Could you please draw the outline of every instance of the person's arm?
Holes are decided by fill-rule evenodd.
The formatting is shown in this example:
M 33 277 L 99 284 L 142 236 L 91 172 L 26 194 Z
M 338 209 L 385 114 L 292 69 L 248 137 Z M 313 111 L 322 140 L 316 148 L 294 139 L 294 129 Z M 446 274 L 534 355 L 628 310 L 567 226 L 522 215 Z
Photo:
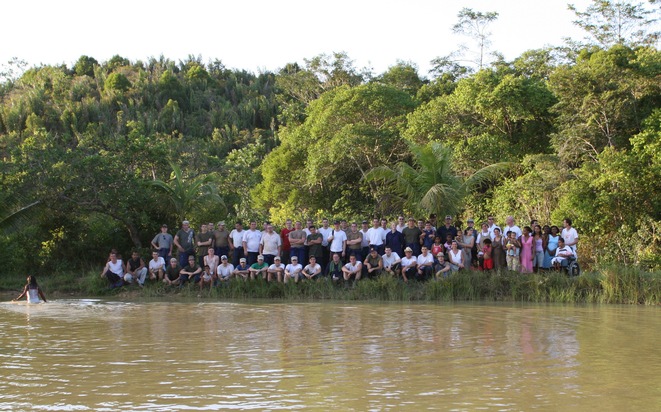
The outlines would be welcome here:
M 342 256 L 346 256 L 346 251 L 345 253 L 346 247 L 346 240 L 343 240 L 342 245 Z
M 141 257 L 140 260 L 140 266 L 136 269 L 139 270 L 140 270 L 145 267 L 145 263 L 143 259 Z
M 27 293 L 28 289 L 28 285 L 25 285 L 24 289 L 20 295 L 16 298 L 15 297 L 14 301 L 17 301 L 24 297 Z

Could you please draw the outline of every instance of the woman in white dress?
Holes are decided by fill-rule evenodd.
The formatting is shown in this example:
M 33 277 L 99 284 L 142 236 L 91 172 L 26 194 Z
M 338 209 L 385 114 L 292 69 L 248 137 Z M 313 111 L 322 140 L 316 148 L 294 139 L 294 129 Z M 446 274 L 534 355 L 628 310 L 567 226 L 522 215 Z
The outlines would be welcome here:
M 24 288 L 23 292 L 14 300 L 16 301 L 22 298 L 27 295 L 27 299 L 28 303 L 41 303 L 41 301 L 45 302 L 47 301 L 42 291 L 38 285 L 37 281 L 35 276 L 31 275 L 27 277 L 27 283 Z

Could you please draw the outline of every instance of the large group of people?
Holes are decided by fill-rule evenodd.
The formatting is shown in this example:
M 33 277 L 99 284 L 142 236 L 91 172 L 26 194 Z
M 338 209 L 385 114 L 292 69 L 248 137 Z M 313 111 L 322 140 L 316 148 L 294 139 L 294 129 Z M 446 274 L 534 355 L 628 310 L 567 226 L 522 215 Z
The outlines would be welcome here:
M 476 228 L 474 219 L 468 219 L 466 227 L 453 224 L 452 216 L 447 216 L 437 227 L 436 216 L 432 214 L 428 220 L 399 217 L 395 222 L 377 218 L 359 223 L 336 219 L 332 224 L 325 218 L 318 227 L 311 219 L 305 222 L 288 220 L 278 234 L 270 222 L 264 222 L 259 230 L 256 221 L 250 221 L 247 230 L 239 220 L 230 231 L 224 222 L 202 224 L 198 233 L 193 228 L 185 220 L 173 237 L 165 224 L 151 242 L 152 256 L 147 264 L 136 250 L 124 264 L 118 251 L 113 250 L 101 274 L 113 288 L 136 282 L 140 287 L 150 280 L 181 287 L 189 283 L 198 285 L 200 289 L 220 285 L 234 278 L 246 280 L 263 279 L 270 282 L 295 282 L 327 278 L 337 283 L 351 282 L 386 275 L 399 278 L 404 282 L 437 279 L 465 270 L 507 270 L 528 273 L 565 267 L 571 259 L 575 259 L 578 234 L 569 218 L 563 220 L 563 228 L 548 225 L 540 226 L 536 220 L 521 229 L 509 215 L 502 226 L 498 226 L 491 215 Z

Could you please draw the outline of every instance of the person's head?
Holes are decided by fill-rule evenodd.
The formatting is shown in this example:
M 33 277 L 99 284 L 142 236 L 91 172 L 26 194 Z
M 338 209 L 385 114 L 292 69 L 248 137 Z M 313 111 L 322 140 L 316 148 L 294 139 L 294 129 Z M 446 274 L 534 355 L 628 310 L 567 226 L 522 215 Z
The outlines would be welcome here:
M 268 224 L 266 228 L 267 233 L 269 233 L 269 234 L 273 232 L 273 226 L 270 224 Z
M 405 220 L 404 216 L 400 215 L 397 219 L 397 223 L 400 225 L 404 225 L 405 224 Z
M 507 233 L 507 237 L 511 239 L 515 239 L 516 237 L 516 232 L 512 231 L 508 231 Z
M 163 224 L 161 227 L 161 232 L 163 233 L 167 233 L 168 229 L 168 228 L 167 224 Z
M 316 264 L 316 257 L 313 255 L 312 254 L 309 258 L 309 263 L 313 265 Z
M 178 260 L 175 258 L 171 258 L 170 261 L 170 266 L 172 267 L 176 267 L 178 264 Z
M 550 229 L 552 235 L 555 236 L 560 232 L 559 228 L 557 226 L 553 225 Z
M 182 228 L 185 232 L 186 231 L 188 230 L 190 226 L 190 222 L 186 220 L 185 219 L 182 223 Z
M 317 231 L 316 227 L 315 225 L 311 225 L 310 224 L 309 229 L 311 233 L 311 234 L 315 234 Z
M 452 217 L 450 215 L 446 215 L 445 218 L 445 224 L 446 226 L 450 226 L 452 222 Z
M 208 232 L 209 231 L 213 231 L 215 227 L 213 222 L 209 222 L 207 225 Z
M 370 251 L 370 255 L 371 253 L 372 257 L 376 257 L 378 254 L 378 252 L 376 248 L 371 248 Z
M 502 231 L 498 228 L 494 228 L 494 232 L 493 230 L 494 236 L 500 236 L 501 232 Z
M 534 228 L 538 223 L 538 220 L 534 219 L 532 221 L 531 219 L 530 227 Z
M 428 248 L 426 246 L 422 246 L 421 250 L 422 254 L 422 255 L 426 256 L 428 252 Z
M 390 256 L 392 252 L 392 251 L 391 247 L 387 246 L 385 248 L 385 254 L 388 256 Z
M 235 228 L 237 231 L 241 231 L 242 229 L 242 223 L 241 221 L 237 221 L 235 224 Z
M 551 229 L 549 225 L 544 225 L 542 229 L 544 234 L 549 234 L 551 233 Z
M 533 233 L 541 235 L 542 233 L 542 229 L 540 225 L 539 224 L 535 224 L 537 225 L 533 226 Z
M 348 227 L 348 224 L 346 220 L 344 219 L 342 219 L 340 223 L 342 228 L 345 229 Z
M 430 231 L 432 227 L 432 225 L 430 221 L 426 221 L 428 222 L 425 222 L 425 229 L 426 231 Z
M 188 258 L 188 262 L 190 266 L 193 266 L 195 263 L 195 257 L 193 256 L 189 256 Z
M 208 231 L 208 227 L 206 223 L 205 224 L 201 224 L 200 228 L 202 233 L 204 233 Z
M 514 218 L 512 216 L 508 216 L 506 219 L 506 224 L 509 226 L 513 226 L 514 224 Z
M 213 257 L 215 255 L 215 251 L 213 247 L 209 247 L 207 251 L 208 255 L 209 256 Z
M 340 222 L 341 223 L 339 220 L 335 220 L 334 222 L 334 226 L 336 230 L 339 230 L 340 226 Z
M 453 238 L 452 234 L 447 234 L 446 237 L 446 241 L 447 243 L 451 243 L 453 239 Z
M 225 265 L 225 267 L 228 263 L 228 257 L 226 255 L 222 255 L 221 258 L 221 264 Z
M 250 222 L 250 230 L 254 231 L 255 229 L 256 231 L 257 223 L 257 222 L 253 220 L 251 221 Z
M 487 223 L 482 223 L 481 226 L 482 232 L 485 233 L 488 231 L 488 227 L 489 227 Z
M 412 255 L 413 251 L 410 247 L 406 247 L 404 251 L 406 256 L 409 257 Z
M 490 227 L 492 225 L 495 224 L 495 220 L 493 215 L 489 215 L 487 219 L 487 222 Z
M 532 233 L 532 229 L 528 226 L 525 226 L 523 229 L 523 234 L 527 236 L 531 234 Z
M 445 257 L 443 253 L 442 252 L 438 252 L 436 256 L 440 264 L 444 263 Z
M 458 245 L 457 241 L 452 240 L 451 246 L 453 250 L 457 250 L 458 249 Z
M 218 230 L 222 231 L 225 230 L 225 223 L 224 221 L 220 221 L 219 223 L 218 221 Z
M 350 262 L 353 264 L 355 264 L 356 260 L 356 256 L 353 254 L 351 254 L 349 258 Z
M 407 224 L 409 228 L 413 228 L 415 225 L 415 220 L 413 218 L 409 218 Z
M 294 265 L 298 264 L 298 257 L 296 256 L 292 256 L 291 259 L 291 264 Z
M 374 228 L 380 227 L 379 226 L 379 220 L 376 218 L 375 217 L 372 221 L 372 224 Z
M 257 259 L 258 263 L 259 264 L 263 264 L 264 262 L 264 256 L 262 255 L 258 255 Z
M 572 226 L 572 219 L 568 218 L 565 218 L 563 221 L 563 225 L 568 228 Z
M 292 219 L 287 219 L 285 224 L 288 229 L 291 229 L 292 227 Z
M 27 279 L 27 283 L 31 286 L 37 286 L 37 281 L 36 276 L 32 275 L 28 275 L 26 281 Z
M 157 251 L 153 251 L 152 254 L 153 261 L 154 260 L 156 261 L 158 258 L 158 253 Z
M 206 272 L 210 272 L 210 267 L 209 265 L 205 265 L 204 267 L 204 271 Z
M 364 231 L 368 230 L 369 226 L 368 226 L 369 224 L 367 220 L 363 220 L 361 223 L 362 230 Z
M 325 219 L 322 219 L 322 224 L 324 228 L 330 227 L 329 226 L 329 222 L 327 218 L 323 218 Z
M 417 222 L 418 228 L 422 229 L 420 230 L 424 229 L 424 221 L 421 219 L 420 218 Z
M 429 217 L 429 221 L 434 225 L 436 224 L 436 218 L 437 220 L 436 214 L 432 213 Z
M 442 241 L 440 236 L 435 236 L 434 239 L 434 243 L 438 245 L 441 244 L 441 240 Z
M 274 264 L 276 265 L 280 265 L 281 263 L 281 258 L 279 256 L 275 256 L 277 257 L 274 257 Z
M 558 240 L 558 246 L 560 247 L 564 247 L 565 245 L 565 241 L 563 237 L 559 237 Z
M 334 253 L 332 257 L 333 261 L 335 262 L 339 262 L 340 260 L 340 255 L 338 253 Z
M 487 238 L 482 242 L 486 245 L 491 245 L 492 243 L 491 239 Z
M 465 233 L 465 234 L 469 236 L 473 235 L 474 231 L 472 226 L 471 228 L 470 226 L 466 228 Z
M 387 228 L 388 223 L 387 219 L 382 218 L 380 222 L 381 222 L 381 227 L 383 228 Z
M 354 233 L 358 231 L 357 224 L 358 223 L 352 223 L 351 226 L 351 232 L 355 232 Z
M 139 254 L 138 251 L 134 250 L 133 252 L 132 250 L 132 259 L 134 259 L 134 260 L 139 258 Z
M 240 258 L 239 263 L 242 267 L 243 266 L 245 265 L 247 261 L 246 258 Z

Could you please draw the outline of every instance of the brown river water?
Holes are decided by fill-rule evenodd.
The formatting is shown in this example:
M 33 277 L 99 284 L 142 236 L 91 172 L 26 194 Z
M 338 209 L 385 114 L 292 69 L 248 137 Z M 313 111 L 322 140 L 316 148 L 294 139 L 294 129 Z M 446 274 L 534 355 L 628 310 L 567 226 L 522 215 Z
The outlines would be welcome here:
M 0 410 L 97 411 L 135 410 L 158 411 L 201 410 L 330 410 L 383 411 L 456 410 L 517 411 L 540 410 L 661 411 L 661 308 L 630 306 L 577 306 L 510 304 L 420 304 L 229 302 L 131 302 L 85 299 L 53 301 L 45 304 L 0 303 Z

